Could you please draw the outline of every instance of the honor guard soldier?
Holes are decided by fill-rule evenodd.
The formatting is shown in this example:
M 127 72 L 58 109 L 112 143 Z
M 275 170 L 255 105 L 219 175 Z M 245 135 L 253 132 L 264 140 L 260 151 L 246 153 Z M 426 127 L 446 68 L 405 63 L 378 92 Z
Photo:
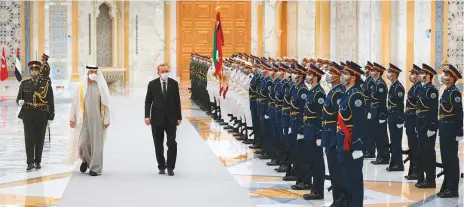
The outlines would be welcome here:
M 332 86 L 324 102 L 322 110 L 322 135 L 321 146 L 325 148 L 325 150 L 332 189 L 333 202 L 331 206 L 347 206 L 347 196 L 344 187 L 344 182 L 342 174 L 342 170 L 339 161 L 339 154 L 336 147 L 337 145 L 337 118 L 340 100 L 344 93 L 345 88 L 340 83 L 340 78 L 343 68 L 335 62 L 332 62 L 331 66 L 328 70 L 328 74 L 326 76 L 326 82 Z
M 51 81 L 50 76 L 49 78 L 50 72 L 50 67 L 48 61 L 49 57 L 48 55 L 44 53 L 42 56 L 42 64 L 39 75 L 43 77 L 42 78 L 46 80 Z
M 391 81 L 391 84 L 388 95 L 388 104 L 387 108 L 388 112 L 388 127 L 390 135 L 391 151 L 391 158 L 389 167 L 386 168 L 387 171 L 403 171 L 404 169 L 402 155 L 402 141 L 404 121 L 404 98 L 405 90 L 402 84 L 398 80 L 399 74 L 403 71 L 396 66 L 390 63 L 387 75 L 387 79 Z
M 304 105 L 303 123 L 305 146 L 305 150 L 299 154 L 302 160 L 309 160 L 304 164 L 309 164 L 311 167 L 313 182 L 310 194 L 304 194 L 303 198 L 307 200 L 319 200 L 324 198 L 324 190 L 323 192 L 325 177 L 325 166 L 323 154 L 323 150 L 321 146 L 322 126 L 322 109 L 326 95 L 324 89 L 320 84 L 321 79 L 324 74 L 325 73 L 312 63 L 306 75 L 305 84 L 309 88 L 309 92 L 307 94 L 306 102 Z
M 347 192 L 349 206 L 355 207 L 359 207 L 363 206 L 364 193 L 363 180 L 363 174 L 362 170 L 363 166 L 363 150 L 365 150 L 364 142 L 366 117 L 365 110 L 366 105 L 364 99 L 359 83 L 360 76 L 364 73 L 356 63 L 347 62 L 347 64 L 343 71 L 341 78 L 341 84 L 345 86 L 345 93 L 340 99 L 338 116 L 337 121 L 338 123 L 337 148 L 340 154 L 340 162 L 345 182 L 345 188 Z
M 250 106 L 252 117 L 254 136 L 254 140 L 253 145 L 248 148 L 255 149 L 259 149 L 261 148 L 262 140 L 260 124 L 260 117 L 258 113 L 258 107 L 259 87 L 264 75 L 264 71 L 262 68 L 261 61 L 257 61 L 256 65 L 254 66 L 255 68 L 255 74 L 250 82 L 249 94 Z M 258 155 L 262 151 L 257 151 Z
M 418 140 L 416 128 L 416 116 L 417 102 L 417 98 L 419 91 L 422 87 L 421 83 L 419 80 L 419 73 L 421 68 L 413 63 L 413 67 L 410 71 L 409 80 L 413 85 L 408 92 L 406 103 L 405 116 L 405 124 L 406 132 L 408 143 L 408 151 L 410 163 L 409 167 L 408 174 L 404 177 L 409 180 L 417 180 L 419 177 L 418 167 L 420 162 L 421 156 L 419 143 Z
M 371 77 L 375 80 L 375 84 L 371 92 L 371 97 L 372 99 L 367 117 L 371 121 L 374 134 L 377 151 L 377 157 L 375 161 L 371 161 L 371 163 L 376 164 L 389 164 L 390 157 L 389 150 L 389 141 L 387 131 L 387 92 L 387 87 L 385 82 L 382 77 L 385 68 L 377 63 L 374 63 L 374 69 L 371 73 Z
M 31 78 L 21 82 L 16 102 L 21 108 L 18 118 L 22 119 L 24 126 L 25 141 L 27 160 L 27 172 L 35 168 L 40 170 L 44 142 L 47 125 L 50 125 L 55 116 L 54 109 L 54 100 L 52 87 L 50 82 L 41 76 L 39 74 L 41 67 L 41 63 L 38 61 L 30 61 L 28 64 L 31 75 Z
M 437 74 L 435 70 L 426 64 L 423 64 L 419 76 L 422 86 L 419 92 L 416 113 L 416 128 L 418 135 L 419 144 L 421 148 L 421 156 L 422 160 L 420 164 L 418 181 L 415 186 L 419 188 L 436 188 L 436 183 L 435 179 L 436 175 L 436 153 L 435 148 L 436 132 L 438 128 L 438 91 L 431 82 L 433 76 Z M 423 176 L 425 171 L 425 177 Z
M 292 121 L 293 116 L 291 116 L 293 109 L 291 104 L 292 94 L 296 93 L 297 87 L 296 83 L 297 79 L 299 73 L 296 67 L 298 67 L 298 63 L 294 63 L 290 72 L 289 77 L 289 81 L 281 87 L 284 92 L 285 92 L 284 97 L 284 103 L 282 109 L 282 124 L 283 132 L 285 139 L 286 147 L 288 158 L 287 163 L 288 165 L 286 173 L 283 179 L 285 181 L 296 181 L 296 172 L 295 168 L 298 155 L 298 150 L 297 146 L 296 135 L 292 133 L 291 129 Z
M 459 197 L 458 189 L 459 181 L 459 172 L 458 143 L 463 137 L 463 109 L 461 92 L 457 88 L 455 84 L 457 80 L 461 79 L 462 76 L 453 65 L 448 65 L 448 67 L 443 70 L 444 74 L 440 79 L 442 84 L 447 85 L 440 99 L 439 119 L 440 150 L 444 173 L 444 180 L 440 192 L 436 195 L 442 198 L 450 198 Z
M 279 120 L 279 124 L 278 126 L 280 131 L 281 139 L 280 145 L 282 164 L 274 171 L 281 172 L 288 172 L 290 167 L 289 160 L 289 151 L 287 139 L 289 124 L 289 116 L 290 106 L 285 102 L 285 97 L 289 91 L 289 87 L 292 81 L 291 78 L 291 71 L 290 66 L 286 65 L 291 61 L 287 61 L 287 63 L 282 63 L 280 67 L 283 67 L 282 74 L 282 80 L 280 84 L 276 88 L 276 99 L 278 102 L 278 113 L 277 115 Z
M 284 92 L 282 89 L 284 83 L 287 81 L 286 72 L 289 68 L 284 62 L 280 62 L 277 74 L 277 78 L 274 82 L 274 92 L 275 108 L 274 129 L 276 137 L 276 151 L 278 156 L 277 159 L 280 166 L 274 170 L 278 172 L 286 172 L 286 165 L 284 165 L 286 157 L 286 153 L 284 135 L 282 127 L 282 111 Z M 284 58 L 287 59 L 289 58 Z
M 275 83 L 280 82 L 277 77 L 277 72 L 279 68 L 279 64 L 275 62 L 272 65 L 272 71 L 270 71 L 270 79 L 267 81 L 266 86 L 268 94 L 267 98 L 268 108 L 268 114 L 264 117 L 267 121 L 266 129 L 269 129 L 269 136 L 270 150 L 270 154 L 271 161 L 266 163 L 269 166 L 277 166 L 281 163 L 277 160 L 278 155 L 277 150 L 277 140 L 280 139 L 279 136 L 280 132 L 278 132 L 276 126 L 275 128 L 276 122 L 276 110 L 275 89 Z
M 271 80 L 272 72 L 271 65 L 264 61 L 263 65 L 265 70 L 263 78 L 260 82 L 258 91 L 259 97 L 257 98 L 258 108 L 258 114 L 260 121 L 260 131 L 262 139 L 262 145 L 261 143 L 262 152 L 259 158 L 262 159 L 269 159 L 271 154 L 270 149 L 269 143 L 270 139 L 269 131 L 269 127 L 268 100 L 268 93 L 267 83 Z
M 305 142 L 304 138 L 303 117 L 304 108 L 306 104 L 306 100 L 308 96 L 309 91 L 308 87 L 304 84 L 305 78 L 306 80 L 307 69 L 300 65 L 298 65 L 297 70 L 299 70 L 299 76 L 296 85 L 295 92 L 292 94 L 291 101 L 292 108 L 291 113 L 291 130 L 292 135 L 290 140 L 296 144 L 298 153 L 296 159 L 297 177 L 297 181 L 296 185 L 291 186 L 292 189 L 297 190 L 301 190 L 310 189 L 312 186 L 312 181 L 309 169 L 303 165 L 302 154 L 302 148 L 304 151 Z
M 372 101 L 371 95 L 371 91 L 373 90 L 375 83 L 375 81 L 370 74 L 373 70 L 374 70 L 373 65 L 371 62 L 367 61 L 367 63 L 365 67 L 366 71 L 366 75 L 365 73 L 366 78 L 364 82 L 361 86 L 363 93 L 365 97 L 366 105 L 371 106 L 370 105 Z M 364 158 L 375 158 L 375 147 L 374 134 L 372 124 L 373 123 L 369 121 L 368 123 L 367 121 L 368 127 L 365 129 L 369 132 L 366 133 L 366 144 L 367 148 L 365 152 L 364 153 Z M 367 106 L 366 115 L 369 111 L 369 107 L 368 108 Z

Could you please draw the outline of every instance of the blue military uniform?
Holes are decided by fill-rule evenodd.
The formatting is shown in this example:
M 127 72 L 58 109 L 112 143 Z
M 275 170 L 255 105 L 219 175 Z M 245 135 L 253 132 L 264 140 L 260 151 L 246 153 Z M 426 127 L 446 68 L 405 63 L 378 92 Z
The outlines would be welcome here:
M 336 205 L 345 206 L 341 204 L 346 196 L 346 193 L 344 189 L 344 183 L 343 176 L 339 176 L 343 173 L 342 172 L 338 157 L 339 154 L 336 147 L 337 145 L 337 118 L 339 107 L 340 100 L 344 93 L 345 88 L 340 84 L 333 86 L 326 97 L 322 110 L 322 135 L 321 146 L 326 148 L 325 150 L 332 188 L 333 200 Z M 331 70 L 333 70 L 340 74 L 343 68 L 334 61 L 331 66 Z
M 302 164 L 299 154 L 301 154 L 301 146 L 303 146 L 302 139 L 297 140 L 299 136 L 303 136 L 304 131 L 302 126 L 303 118 L 304 104 L 305 106 L 307 96 L 309 91 L 305 84 L 301 81 L 302 82 L 296 84 L 294 92 L 291 97 L 291 102 L 292 108 L 290 113 L 291 119 L 290 123 L 291 133 L 288 139 L 292 147 L 292 151 L 295 147 L 298 152 L 294 158 L 294 164 L 296 168 L 297 172 L 297 181 L 296 185 L 292 186 L 292 189 L 298 190 L 309 189 L 311 186 L 311 179 L 306 172 L 308 171 Z M 306 77 L 302 74 L 307 70 L 304 67 L 298 64 L 297 67 L 301 76 Z
M 325 165 L 323 155 L 323 150 L 321 146 L 317 144 L 317 140 L 321 139 L 322 133 L 322 109 L 326 95 L 324 90 L 321 85 L 318 83 L 312 87 L 307 94 L 304 106 L 303 122 L 304 134 L 304 144 L 301 148 L 306 148 L 300 155 L 304 164 L 310 165 L 311 167 L 313 182 L 310 195 L 309 193 L 302 196 L 308 200 L 324 199 L 324 192 L 323 192 L 325 177 Z M 314 75 L 314 78 L 318 77 L 319 82 L 324 72 L 314 65 L 311 64 L 308 73 Z
M 364 142 L 365 132 L 364 128 L 366 121 L 365 107 L 366 107 L 363 95 L 362 90 L 358 84 L 356 84 L 346 89 L 345 93 L 340 99 L 338 120 L 339 129 L 337 137 L 337 149 L 340 150 L 340 161 L 345 182 L 345 189 L 347 189 L 349 206 L 355 207 L 359 207 L 363 206 L 364 192 L 362 167 L 363 169 L 363 162 L 362 151 L 365 150 Z M 343 72 L 348 72 L 358 77 L 363 73 L 360 69 L 360 67 L 353 63 L 348 63 Z M 355 153 L 361 155 L 354 157 Z
M 284 103 L 282 109 L 281 125 L 283 129 L 283 133 L 285 138 L 286 147 L 288 152 L 288 163 L 289 165 L 286 172 L 286 176 L 284 178 L 285 181 L 292 181 L 296 180 L 296 171 L 294 170 L 297 156 L 298 154 L 298 149 L 296 143 L 296 135 L 291 133 L 291 118 L 294 116 L 291 116 L 291 112 L 294 111 L 291 104 L 293 94 L 297 92 L 297 85 L 292 81 L 288 81 L 288 84 L 283 83 L 284 99 Z M 297 73 L 294 70 L 293 73 Z
M 258 91 L 259 89 L 259 83 L 260 83 L 262 79 L 262 75 L 261 74 L 257 74 L 251 79 L 250 84 L 249 92 L 250 108 L 252 116 L 252 120 L 254 135 L 254 141 L 253 146 L 249 147 L 252 148 L 257 149 L 261 147 L 261 143 L 262 137 L 259 135 L 261 135 L 261 131 L 259 121 L 259 116 L 257 112 L 257 98 L 259 95 Z
M 418 135 L 419 144 L 421 148 L 421 158 L 422 158 L 419 169 L 419 178 L 416 187 L 421 188 L 435 188 L 436 164 L 436 153 L 435 148 L 436 132 L 438 128 L 438 92 L 434 85 L 429 82 L 423 85 L 419 92 L 416 114 L 416 128 Z M 425 64 L 423 64 L 421 73 L 425 72 L 432 75 L 436 74 L 436 70 Z M 426 175 L 424 180 L 424 171 Z
M 267 81 L 266 86 L 268 93 L 268 112 L 269 122 L 265 129 L 269 129 L 270 147 L 270 154 L 271 161 L 266 163 L 267 165 L 271 166 L 275 166 L 280 164 L 278 159 L 279 155 L 278 150 L 279 146 L 278 145 L 278 140 L 280 140 L 280 131 L 278 131 L 277 109 L 275 97 L 275 88 L 276 84 L 280 83 L 280 79 L 274 77 L 276 76 L 275 74 Z M 273 69 L 274 73 L 276 72 L 279 66 L 275 63 L 273 63 Z
M 411 180 L 417 180 L 419 176 L 418 167 L 420 160 L 421 153 L 418 141 L 417 133 L 416 128 L 416 120 L 417 98 L 418 94 L 422 86 L 420 82 L 417 82 L 409 89 L 407 97 L 405 113 L 405 125 L 407 138 L 408 142 L 409 152 L 408 151 L 410 162 L 408 174 L 405 177 L 406 179 Z M 410 72 L 418 75 L 421 69 L 417 65 L 413 64 L 413 68 Z
M 372 125 L 372 122 L 367 122 L 368 126 L 366 129 L 367 131 L 365 139 L 366 139 L 366 144 L 367 148 L 365 152 L 364 158 L 375 158 L 375 148 L 374 133 Z M 371 95 L 371 91 L 373 90 L 375 85 L 375 81 L 371 76 L 367 76 L 364 82 L 360 85 L 364 95 L 366 103 L 367 106 L 371 106 L 370 105 L 372 101 Z M 373 69 L 373 65 L 372 63 L 368 61 L 366 66 L 366 70 L 371 70 Z M 369 111 L 369 108 L 370 107 L 366 107 L 366 115 Z
M 276 118 L 275 127 L 280 138 L 277 142 L 277 148 L 279 156 L 278 159 L 282 165 L 275 169 L 278 172 L 286 172 L 288 168 L 288 155 L 286 145 L 286 135 L 287 135 L 284 131 L 282 124 L 283 119 L 282 119 L 284 108 L 285 103 L 284 98 L 288 85 L 288 79 L 284 79 L 281 77 L 282 79 L 278 81 L 275 85 L 275 89 L 276 111 Z M 287 71 L 290 67 L 284 64 L 282 62 L 279 69 L 282 71 Z M 285 110 L 288 115 L 289 106 Z M 288 125 L 286 128 L 288 129 Z
M 387 131 L 387 94 L 387 87 L 385 82 L 381 76 L 379 79 L 375 81 L 375 84 L 371 93 L 372 102 L 371 102 L 369 111 L 368 120 L 370 116 L 370 118 L 374 132 L 375 142 L 377 150 L 377 159 L 370 163 L 377 164 L 388 164 L 390 159 L 389 148 L 389 141 Z M 374 67 L 376 70 L 381 72 L 386 71 L 384 67 L 374 62 Z
M 463 137 L 463 109 L 461 93 L 454 84 L 445 89 L 440 99 L 439 118 L 440 118 L 439 123 L 440 147 L 441 156 L 444 172 L 444 179 L 441 190 L 437 195 L 443 198 L 459 197 L 458 189 L 459 181 L 459 172 L 458 143 L 459 137 Z M 444 71 L 452 76 L 457 80 L 462 78 L 461 74 L 456 69 L 453 65 L 449 65 L 449 69 Z
M 403 161 L 402 156 L 402 142 L 404 119 L 404 98 L 405 90 L 402 84 L 397 80 L 391 84 L 388 95 L 388 108 L 387 106 L 388 113 L 388 126 L 390 135 L 391 149 L 391 158 L 389 167 L 387 167 L 387 171 L 403 171 L 404 169 Z M 390 64 L 389 71 L 395 73 L 400 74 L 401 70 L 393 64 Z
M 271 153 L 270 139 L 270 135 L 269 130 L 264 130 L 265 129 L 269 129 L 269 124 L 268 97 L 268 93 L 269 93 L 267 85 L 271 79 L 268 75 L 268 77 L 263 77 L 263 78 L 260 83 L 259 88 L 259 98 L 257 98 L 258 108 L 258 115 L 260 120 L 260 124 L 259 128 L 263 130 L 260 130 L 260 135 L 262 138 L 262 149 L 263 153 L 261 154 L 260 158 L 268 158 L 270 153 Z M 271 67 L 268 63 L 264 63 L 265 70 L 266 68 L 268 71 Z

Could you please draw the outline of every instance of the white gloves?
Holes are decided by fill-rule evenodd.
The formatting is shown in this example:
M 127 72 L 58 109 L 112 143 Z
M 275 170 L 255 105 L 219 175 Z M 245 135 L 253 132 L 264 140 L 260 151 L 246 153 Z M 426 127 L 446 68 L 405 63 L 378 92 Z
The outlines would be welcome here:
M 461 141 L 463 138 L 463 136 L 457 136 L 456 139 L 457 142 Z
M 417 127 L 415 127 L 414 131 L 415 129 L 415 133 L 419 132 L 417 131 Z
M 48 120 L 48 126 L 50 127 L 53 121 L 54 120 Z
M 427 130 L 427 136 L 430 137 L 432 136 L 437 132 L 433 131 Z
M 19 100 L 18 102 L 19 106 L 22 106 L 24 104 L 24 100 Z
M 316 141 L 316 145 L 319 146 L 321 146 L 321 139 L 317 139 Z
M 363 152 L 361 151 L 356 150 L 355 152 L 354 150 L 352 154 L 353 158 L 353 159 L 357 159 L 363 156 Z
M 269 119 L 269 116 L 265 115 L 264 116 L 265 119 Z
M 372 113 L 368 112 L 367 117 L 367 119 L 371 119 L 371 114 Z
M 397 124 L 397 128 L 399 128 L 399 129 L 403 127 L 405 125 L 403 124 Z
M 304 135 L 300 134 L 297 135 L 297 140 L 303 139 L 304 137 Z
M 381 124 L 385 122 L 387 120 L 379 120 L 380 125 Z
M 291 134 L 292 132 L 291 128 L 289 126 L 288 134 Z

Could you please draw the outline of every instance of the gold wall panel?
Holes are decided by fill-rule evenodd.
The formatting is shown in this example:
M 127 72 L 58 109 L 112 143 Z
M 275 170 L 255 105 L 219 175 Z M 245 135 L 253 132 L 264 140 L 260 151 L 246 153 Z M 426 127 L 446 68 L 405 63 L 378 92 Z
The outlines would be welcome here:
M 216 21 L 216 2 L 210 1 L 199 1 L 195 2 L 191 1 L 179 1 L 176 8 L 177 16 L 177 63 L 178 67 L 177 74 L 182 79 L 188 79 L 189 73 L 190 53 L 195 52 L 204 55 L 211 56 L 213 45 L 214 33 L 214 29 Z M 224 39 L 223 55 L 227 57 L 237 52 L 250 53 L 251 47 L 251 2 L 220 1 L 221 20 L 224 34 Z

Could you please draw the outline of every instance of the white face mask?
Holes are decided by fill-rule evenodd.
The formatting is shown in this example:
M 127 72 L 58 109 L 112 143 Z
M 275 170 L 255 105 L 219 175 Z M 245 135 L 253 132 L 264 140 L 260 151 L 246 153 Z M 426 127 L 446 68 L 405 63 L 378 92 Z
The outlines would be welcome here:
M 295 82 L 297 79 L 297 75 L 296 74 L 292 74 L 291 76 L 293 81 Z
M 417 75 L 413 75 L 413 74 L 409 76 L 409 80 L 412 82 L 415 82 L 416 76 Z
M 89 75 L 89 79 L 93 80 L 94 82 L 97 78 L 97 74 L 93 73 Z
M 308 84 L 312 84 L 314 77 L 312 76 L 307 76 L 305 80 L 306 83 Z
M 392 78 L 392 74 L 391 73 L 387 73 L 387 75 L 386 76 L 388 80 L 391 80 Z
M 420 82 L 424 83 L 426 80 L 426 75 L 424 74 L 420 74 L 419 77 Z
M 342 85 L 346 86 L 348 84 L 349 80 L 351 77 L 350 75 L 343 75 L 340 77 L 340 81 Z
M 372 71 L 370 74 L 370 75 L 372 78 L 376 78 L 376 77 L 377 72 L 376 71 Z
M 169 75 L 168 73 L 162 73 L 160 76 L 161 79 L 165 81 L 166 80 L 168 79 Z
M 277 76 L 278 78 L 282 77 L 283 72 L 279 71 L 278 73 L 277 71 Z
M 440 78 L 440 80 L 442 84 L 446 84 L 449 83 L 450 79 L 444 75 L 443 74 Z

